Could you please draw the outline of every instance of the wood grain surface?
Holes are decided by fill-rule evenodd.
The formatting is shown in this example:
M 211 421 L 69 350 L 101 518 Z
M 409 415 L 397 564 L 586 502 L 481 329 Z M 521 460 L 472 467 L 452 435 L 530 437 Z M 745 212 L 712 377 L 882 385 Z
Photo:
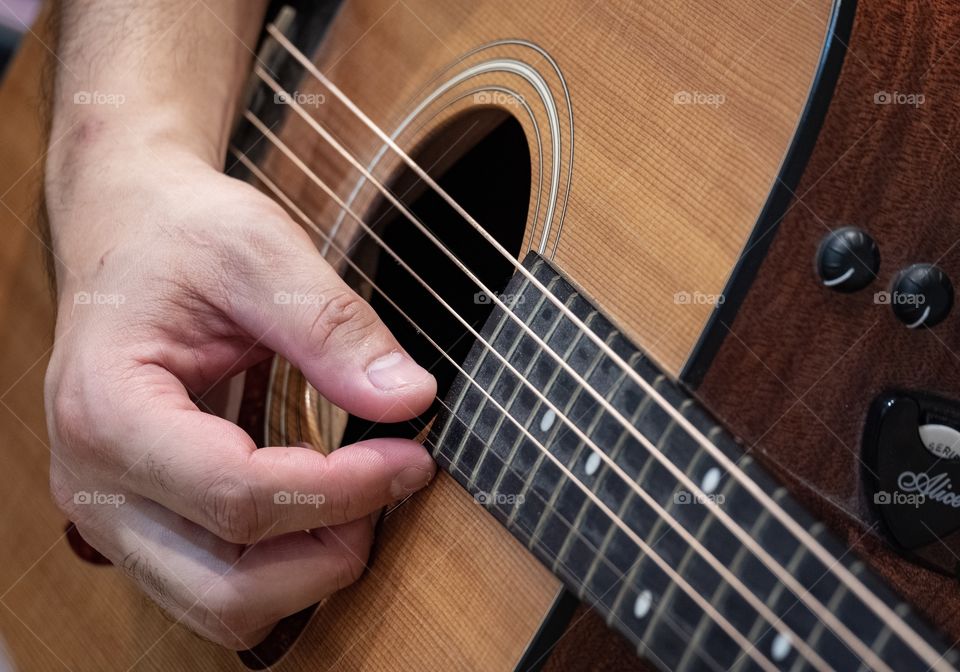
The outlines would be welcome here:
M 808 506 L 838 532 L 925 615 L 955 638 L 960 637 L 960 589 L 956 580 L 901 561 L 876 535 L 865 532 L 875 521 L 861 492 L 861 438 L 869 404 L 884 390 L 896 388 L 925 390 L 955 399 L 960 395 L 960 315 L 956 309 L 935 328 L 909 330 L 896 320 L 889 305 L 875 301 L 875 293 L 888 290 L 896 271 L 916 262 L 937 263 L 956 283 L 960 276 L 960 206 L 956 197 L 960 183 L 960 147 L 957 142 L 960 58 L 960 11 L 948 2 L 917 4 L 899 1 L 860 4 L 841 77 L 821 135 L 790 210 L 738 316 L 728 328 L 724 346 L 698 394 L 767 466 L 771 467 Z M 831 229 L 844 225 L 860 226 L 877 240 L 882 258 L 879 278 L 864 290 L 848 295 L 822 288 L 814 271 L 814 255 L 821 238 Z
M 708 303 L 675 301 L 677 292 L 718 294 L 762 206 L 794 130 L 822 46 L 830 1 L 804 0 L 788 7 L 777 1 L 556 3 L 387 1 L 347 2 L 317 61 L 381 126 L 395 126 L 431 79 L 468 50 L 493 40 L 520 36 L 544 47 L 559 63 L 571 95 L 576 133 L 573 165 L 562 153 L 560 171 L 573 171 L 568 203 L 556 260 L 621 326 L 675 374 L 696 340 L 710 307 Z M 47 497 L 48 450 L 42 411 L 42 381 L 53 317 L 41 263 L 42 251 L 35 224 L 44 145 L 39 119 L 39 67 L 49 56 L 49 35 L 40 27 L 28 38 L 0 93 L 6 121 L 0 128 L 0 219 L 5 273 L 0 277 L 2 425 L 6 446 L 1 458 L 8 486 L 0 490 L 0 538 L 8 555 L 0 567 L 0 630 L 17 665 L 27 670 L 238 669 L 235 655 L 204 642 L 169 621 L 114 570 L 78 562 L 63 539 L 64 521 Z M 413 668 L 507 669 L 518 659 L 556 589 L 556 582 L 447 478 L 386 520 L 374 567 L 365 579 L 327 604 L 282 669 L 391 670 Z M 283 128 L 284 137 L 298 137 L 313 164 L 345 194 L 355 182 L 303 128 L 292 122 Z M 331 105 L 318 111 L 361 158 L 369 159 L 379 146 Z M 330 223 L 332 210 L 304 180 L 283 182 L 311 214 Z M 404 146 L 415 146 L 439 123 L 474 104 L 466 100 L 437 111 L 436 120 L 401 135 Z M 374 207 L 369 186 L 357 198 L 358 207 Z M 535 65 L 558 87 L 541 58 Z M 386 161 L 377 168 L 386 176 L 396 165 Z M 710 103 L 684 103 L 681 93 Z

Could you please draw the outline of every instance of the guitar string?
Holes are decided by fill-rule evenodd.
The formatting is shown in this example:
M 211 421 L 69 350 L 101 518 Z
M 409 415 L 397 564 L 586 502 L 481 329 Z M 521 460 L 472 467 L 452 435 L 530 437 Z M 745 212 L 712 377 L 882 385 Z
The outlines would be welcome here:
M 740 647 L 764 669 L 773 672 L 777 670 L 775 666 L 696 590 L 618 516 L 582 482 L 555 456 L 475 380 L 423 329 L 381 288 L 357 265 L 339 245 L 318 226 L 267 176 L 237 148 L 231 146 L 231 151 L 242 164 L 312 230 L 322 237 L 344 260 L 402 316 L 445 358 L 456 368 L 468 383 L 475 387 L 537 447 L 540 452 L 551 460 L 570 482 L 583 491 L 605 515 L 629 537 L 631 541 L 700 606 Z M 774 626 L 781 621 L 775 615 L 764 618 Z M 800 639 L 798 649 L 802 650 L 806 646 Z M 769 608 L 760 601 L 766 612 L 770 614 Z M 824 663 L 824 670 L 832 669 Z M 759 601 L 751 592 L 747 594 Z M 450 410 L 442 400 L 441 404 Z
M 684 417 L 574 314 L 560 302 L 488 232 L 453 199 L 381 129 L 272 24 L 267 29 L 269 34 L 313 76 L 389 147 L 436 193 L 446 202 L 510 263 L 533 284 L 612 359 L 639 385 L 695 440 L 709 452 L 768 510 L 799 540 L 811 550 L 826 567 L 833 568 L 844 584 L 849 588 L 884 622 L 891 625 L 899 637 L 935 670 L 952 669 L 938 652 L 893 610 L 871 591 L 845 566 L 836 564 L 833 555 L 727 456 Z M 660 453 L 613 408 L 611 412 L 656 456 Z M 285 100 L 293 110 L 319 132 L 317 122 L 287 95 Z M 730 526 L 715 503 L 701 497 L 701 501 L 719 517 L 729 529 L 740 537 Z M 357 168 L 390 200 L 389 192 L 358 163 Z M 673 474 L 692 490 L 703 495 L 699 488 L 681 472 Z M 675 472 L 674 464 L 656 457 L 669 471 Z M 496 296 L 487 293 L 502 309 L 508 310 Z M 258 67 L 258 75 L 263 79 L 270 76 Z M 441 249 L 456 262 L 461 263 L 440 244 Z M 411 219 L 419 228 L 423 224 Z M 473 275 L 463 266 L 468 277 Z
M 314 126 L 320 135 L 357 169 L 363 173 L 384 195 L 440 249 L 455 263 L 523 329 L 527 332 L 566 370 L 631 433 L 635 435 L 659 462 L 668 468 L 679 481 L 698 494 L 698 502 L 708 506 L 723 523 L 733 533 L 803 602 L 863 659 L 868 660 L 875 669 L 890 670 L 876 654 L 804 587 L 742 528 L 735 522 L 645 437 L 637 430 L 572 368 L 512 313 L 510 309 L 453 255 L 446 250 L 441 242 L 381 184 L 365 169 L 322 127 Z M 567 419 L 562 418 L 571 429 L 638 494 L 645 495 L 601 449 L 587 439 L 580 430 Z M 420 278 L 389 248 L 378 241 L 381 246 L 416 279 L 456 318 L 479 339 L 479 334 L 467 323 Z M 297 158 L 299 168 L 367 230 L 365 223 L 314 174 Z M 256 73 L 279 95 L 290 101 L 289 94 L 262 70 L 258 68 Z M 246 117 L 277 145 L 278 139 L 248 110 Z M 563 417 L 561 413 L 547 401 L 552 411 Z M 287 149 L 288 158 L 295 159 L 292 153 Z M 826 567 L 831 568 L 831 563 L 825 563 Z M 307 115 L 306 119 L 316 122 Z
M 642 488 L 637 484 L 555 405 L 533 386 L 464 319 L 398 255 L 376 233 L 358 214 L 354 211 L 251 111 L 247 110 L 243 116 L 305 175 L 335 202 L 339 208 L 359 224 L 370 237 L 416 280 L 492 354 L 502 361 L 507 368 L 543 402 L 587 446 L 604 460 L 610 469 L 679 534 L 730 584 L 775 627 L 779 624 L 792 633 L 799 649 L 805 649 L 806 657 L 819 669 L 830 669 L 819 655 L 807 646 L 803 639 L 778 617 L 687 530 Z M 811 613 L 830 625 L 841 641 L 855 636 L 834 616 L 826 612 L 823 616 L 808 604 Z M 874 669 L 892 671 L 860 641 L 860 658 L 870 659 Z M 799 601 L 803 601 L 805 588 L 792 589 Z M 543 341 L 537 339 L 545 352 L 554 352 Z M 549 454 L 548 448 L 537 442 L 543 452 Z M 490 295 L 490 290 L 481 284 L 482 289 Z M 330 245 L 329 237 L 323 236 Z M 512 311 L 508 313 L 516 319 Z

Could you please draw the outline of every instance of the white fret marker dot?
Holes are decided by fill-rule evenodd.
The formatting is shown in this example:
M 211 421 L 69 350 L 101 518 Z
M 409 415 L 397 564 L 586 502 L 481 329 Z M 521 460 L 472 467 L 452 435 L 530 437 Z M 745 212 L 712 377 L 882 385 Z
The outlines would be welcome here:
M 771 647 L 771 654 L 774 661 L 783 661 L 790 653 L 792 649 L 792 645 L 789 636 L 779 632 L 772 642 Z
M 701 487 L 705 494 L 710 494 L 716 489 L 720 482 L 721 476 L 721 472 L 719 468 L 713 467 L 707 471 L 702 480 Z
M 599 451 L 594 451 L 587 459 L 584 467 L 586 475 L 591 476 L 598 470 L 601 462 L 601 457 Z
M 545 432 L 549 430 L 552 426 L 556 418 L 556 412 L 552 409 L 548 409 L 544 414 L 541 420 L 539 426 L 541 431 Z
M 641 619 L 647 615 L 651 609 L 653 596 L 649 590 L 643 590 L 637 597 L 634 606 L 633 613 L 636 618 Z

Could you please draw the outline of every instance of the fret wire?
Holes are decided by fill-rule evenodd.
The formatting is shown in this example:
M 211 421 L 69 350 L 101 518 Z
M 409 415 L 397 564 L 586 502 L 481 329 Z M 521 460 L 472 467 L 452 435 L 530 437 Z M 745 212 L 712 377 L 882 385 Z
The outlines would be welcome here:
M 477 474 L 489 448 L 489 444 L 497 435 L 510 411 L 511 406 L 523 389 L 523 385 L 517 385 L 503 405 L 506 413 L 499 413 L 490 435 L 490 442 L 485 442 L 484 448 L 473 469 L 473 473 Z M 518 330 L 517 336 L 506 355 L 508 362 L 515 354 L 517 348 L 525 336 L 522 330 Z M 540 308 L 546 300 L 541 294 L 527 319 L 531 321 L 536 317 Z M 492 394 L 503 373 L 507 370 L 505 366 L 499 366 L 494 378 L 489 387 Z M 528 375 L 537 361 L 537 357 L 532 357 L 525 368 L 521 372 L 525 378 Z M 558 313 L 557 317 L 547 330 L 551 335 L 562 321 L 562 315 Z M 488 397 L 483 397 L 475 414 L 475 419 L 489 402 Z M 497 493 L 500 482 L 499 475 L 490 489 L 490 493 Z M 551 292 L 558 281 L 558 277 L 548 283 L 548 288 Z M 500 328 L 507 324 L 507 316 L 502 314 Z M 488 350 L 484 349 L 483 356 L 487 354 Z M 525 295 L 521 289 L 520 297 Z M 539 349 L 536 354 L 540 354 Z
M 809 556 L 807 548 L 803 544 L 798 544 L 789 562 L 785 565 L 787 569 L 793 573 L 796 573 L 802 561 Z M 755 623 L 751 628 L 750 633 L 755 635 L 750 641 L 757 641 L 765 635 L 767 631 L 771 626 L 767 625 L 760 619 L 755 619 Z M 783 583 L 777 582 L 767 601 L 772 610 L 777 601 L 787 590 Z
M 676 469 L 674 465 L 667 463 L 663 463 L 672 471 L 676 471 Z M 524 275 L 531 278 L 534 277 L 528 273 L 530 272 L 526 272 L 526 269 L 523 270 L 525 271 Z M 542 287 L 542 284 L 534 278 L 534 282 L 536 282 L 538 287 Z M 656 457 L 657 455 L 658 460 L 663 457 L 660 453 L 655 453 Z M 577 324 L 582 327 L 584 323 L 578 319 Z M 558 305 L 562 308 L 563 308 L 563 304 L 559 302 L 558 301 Z M 622 418 L 622 417 L 618 412 L 617 416 L 618 418 Z M 498 305 L 501 305 L 502 301 L 501 303 L 499 300 L 497 301 Z M 563 360 L 559 359 L 557 360 L 564 364 Z M 554 356 L 556 356 L 555 352 L 550 353 Z M 601 341 L 600 341 L 601 345 L 606 345 Z M 565 370 L 569 368 L 568 366 L 565 366 Z M 653 391 L 653 394 L 656 394 L 656 391 Z M 265 132 L 269 132 L 269 131 L 265 129 Z M 580 333 L 582 334 L 585 332 L 581 331 Z M 683 476 L 681 472 L 679 476 Z M 579 375 L 577 378 L 579 379 Z M 646 443 L 645 440 L 644 443 Z M 757 661 L 760 662 L 762 661 Z
M 517 437 L 512 444 L 504 463 L 512 463 L 526 438 L 523 432 L 518 432 Z M 519 423 L 529 432 L 533 421 L 537 416 L 542 404 L 538 397 L 525 423 L 514 417 L 513 422 Z M 563 315 L 559 310 L 556 318 L 549 327 L 546 338 L 551 338 L 562 323 Z M 499 492 L 506 472 L 501 469 L 494 482 L 491 492 Z M 544 352 L 539 348 L 531 359 L 529 371 L 539 362 Z M 555 370 L 551 375 L 546 384 L 544 394 L 560 371 Z M 504 406 L 504 411 L 501 415 L 501 419 L 505 419 L 510 413 L 510 406 Z M 520 392 L 521 385 L 511 397 L 511 403 Z M 527 476 L 532 478 L 536 473 L 535 469 L 521 480 L 525 481 Z M 568 298 L 566 302 L 572 302 L 575 295 Z M 506 523 L 513 521 L 513 512 Z M 525 491 L 521 490 L 520 496 L 524 496 Z
M 488 356 L 493 350 L 495 339 L 502 333 L 507 321 L 500 321 L 486 339 L 491 347 L 482 349 L 472 370 L 469 375 L 470 380 L 476 380 L 481 369 Z M 462 407 L 467 395 L 471 389 L 470 385 L 465 384 L 459 395 L 458 402 L 452 407 L 458 411 Z M 458 445 L 457 449 L 451 461 L 459 463 L 462 458 L 462 452 L 466 444 L 467 435 L 466 432 Z M 486 397 L 483 398 L 475 410 L 473 421 L 484 406 L 486 401 Z M 497 378 L 503 369 L 503 367 L 498 367 Z M 524 281 L 524 290 L 526 287 L 526 281 Z M 518 336 L 518 338 L 522 335 L 522 331 Z
M 673 596 L 675 583 L 671 582 L 663 596 L 664 609 L 654 613 L 649 621 L 642 637 L 645 641 L 655 630 L 659 616 L 666 608 L 670 603 Z M 683 576 L 682 572 L 684 565 L 688 562 L 693 547 L 689 544 L 677 567 L 677 571 L 678 575 Z M 672 417 L 666 429 L 656 443 L 658 449 L 663 450 L 662 443 L 676 423 Z M 668 515 L 673 517 L 673 510 L 676 505 L 675 500 L 670 499 L 663 506 Z M 661 517 L 657 522 L 652 532 L 656 530 L 661 526 L 666 524 Z M 642 485 L 643 481 L 638 479 L 638 484 Z
M 584 535 L 561 513 L 556 509 L 534 489 L 531 493 L 544 503 L 545 509 L 553 518 L 554 522 L 558 521 L 574 534 L 578 535 L 587 546 L 592 549 L 595 553 L 610 570 L 619 577 L 619 582 L 622 584 L 626 576 L 604 556 L 600 554 L 597 546 Z M 652 604 L 660 607 L 656 610 L 661 613 L 659 624 L 667 624 L 674 633 L 681 634 L 688 640 L 692 633 L 681 623 L 661 607 L 662 600 L 653 599 Z M 620 620 L 616 611 L 608 610 L 608 622 L 615 620 L 620 624 L 622 632 L 631 633 L 640 641 L 634 628 Z M 535 546 L 542 550 L 544 556 L 551 556 L 549 549 L 535 538 L 531 547 Z M 594 607 L 602 610 L 606 609 L 598 596 L 587 588 L 594 601 Z M 469 475 L 458 466 L 451 463 L 449 468 L 458 472 L 469 480 Z M 500 460 L 504 468 L 516 472 L 510 465 L 505 463 L 498 455 L 493 454 L 494 458 Z M 644 560 L 646 556 L 640 556 L 633 564 L 631 572 Z M 656 652 L 652 647 L 642 643 L 640 645 L 649 649 L 648 653 L 656 657 Z M 707 656 L 711 665 L 720 669 L 712 658 Z M 466 426 L 462 418 L 456 417 L 456 421 Z M 576 572 L 568 571 L 570 576 L 576 578 Z M 518 527 L 520 522 L 514 522 L 513 526 Z M 475 439 L 481 439 L 474 433 Z M 651 546 L 655 545 L 659 540 L 653 542 Z M 671 588 L 675 585 L 671 582 Z
M 270 26 L 271 34 L 316 78 L 324 84 L 362 122 L 388 144 L 393 151 L 482 236 L 506 259 L 512 262 L 516 269 L 532 280 L 542 289 L 543 285 L 537 281 L 529 271 L 516 261 L 496 238 L 488 232 L 418 165 L 381 129 L 315 67 L 313 63 L 290 43 L 274 26 Z M 399 202 L 388 188 L 383 185 L 325 129 L 284 91 L 263 69 L 258 67 L 256 74 L 273 88 L 276 93 L 283 93 L 291 108 L 358 170 L 362 173 L 415 224 L 431 237 L 445 253 L 459 264 L 472 281 L 477 282 L 476 276 L 454 255 L 436 241 L 435 237 Z M 775 504 L 757 484 L 734 471 L 735 475 L 759 499 L 767 506 L 775 507 L 775 513 L 794 534 L 801 534 L 817 553 L 823 563 L 828 564 L 833 559 L 823 546 L 805 536 L 805 530 L 797 531 L 794 522 L 786 512 Z M 862 600 L 875 610 L 887 607 L 842 566 L 844 579 L 850 582 Z M 916 640 L 910 644 L 929 662 L 932 657 L 934 666 L 938 666 L 941 658 L 933 647 L 912 629 L 904 638 Z M 728 469 L 732 468 L 730 460 L 713 446 L 690 423 L 684 423 L 685 428 L 708 450 L 714 451 Z M 610 354 L 619 365 L 624 366 L 625 362 L 611 350 Z M 883 609 L 883 614 L 889 618 L 896 617 L 889 609 Z M 583 323 L 571 313 L 579 327 L 583 328 Z M 638 384 L 644 384 L 641 378 L 637 377 Z M 557 306 L 562 308 L 561 302 L 554 301 Z M 659 402 L 665 401 L 657 394 Z
M 700 642 L 706 634 L 705 627 L 706 623 L 701 614 L 700 618 L 693 631 L 689 648 L 677 667 L 677 671 L 686 669 L 691 662 L 689 658 L 693 652 L 700 648 Z M 710 529 L 717 521 L 716 516 L 711 516 L 708 512 L 697 529 L 696 534 L 697 538 L 706 539 Z M 690 546 L 678 566 L 678 573 L 682 574 L 683 568 L 691 561 L 690 554 L 692 548 Z M 721 588 L 728 585 L 724 582 L 720 582 L 711 597 L 711 604 L 720 605 L 716 598 Z M 709 456 L 701 453 L 692 460 L 690 464 L 696 464 L 700 461 L 706 462 Z M 732 488 L 733 481 L 727 486 Z M 748 636 L 748 641 L 752 641 Z
M 628 577 L 628 582 L 622 588 L 614 603 L 614 609 L 617 613 L 620 609 L 623 596 L 623 589 L 632 586 L 634 576 L 638 567 L 634 566 L 632 575 Z M 645 395 L 636 412 L 637 416 L 637 424 L 652 404 L 652 397 Z M 653 467 L 653 459 L 647 459 L 644 463 L 640 471 L 635 479 L 635 482 L 642 482 L 645 477 Z M 660 375 L 652 382 L 655 389 L 665 380 L 665 376 Z M 652 526 L 648 539 L 652 539 L 655 531 L 659 528 L 659 521 Z M 638 496 L 631 488 L 629 495 L 628 501 L 636 500 Z M 659 542 L 659 538 L 655 541 Z M 650 544 L 651 548 L 654 546 Z
M 543 447 L 530 470 L 528 478 L 524 479 L 524 484 L 519 496 L 525 496 L 532 487 L 534 481 L 543 463 L 546 454 L 549 450 L 548 446 L 552 444 L 563 423 L 561 422 L 550 428 L 548 434 L 539 442 Z M 543 406 L 543 399 L 547 398 L 561 372 L 560 368 L 556 367 L 543 388 L 541 398 L 538 398 L 528 420 L 528 424 L 539 415 L 540 410 Z M 563 356 L 567 358 L 579 343 L 583 333 L 578 331 L 575 337 L 564 351 Z M 569 409 L 569 404 L 563 409 L 554 404 L 557 409 L 557 418 L 566 417 Z M 517 509 L 515 507 L 508 520 L 508 524 L 514 521 Z M 575 294 L 568 298 L 567 302 L 571 302 L 576 298 Z M 596 313 L 595 311 L 588 318 L 588 324 Z M 562 475 L 558 480 L 562 482 Z M 575 395 L 570 395 L 572 400 Z
M 550 452 L 550 445 L 554 445 L 561 435 L 561 429 L 564 423 L 558 423 L 549 429 L 549 433 L 541 443 L 545 447 L 544 452 Z M 558 406 L 558 415 L 569 419 L 573 406 L 579 398 L 582 388 L 578 386 L 564 405 L 562 409 Z M 529 485 L 525 486 L 524 492 L 532 486 L 537 474 L 546 458 L 545 454 L 540 454 L 537 458 L 530 473 Z M 551 492 L 550 500 L 551 506 L 556 501 L 559 493 L 566 481 L 565 475 L 561 474 Z M 579 346 L 583 333 L 578 331 L 564 354 L 565 359 Z M 544 390 L 544 397 L 548 397 L 560 374 L 561 369 L 557 368 Z M 533 532 L 531 541 L 536 539 L 547 517 L 543 517 Z M 589 325 L 599 313 L 591 311 L 584 322 Z M 584 487 L 589 490 L 589 486 L 584 483 Z M 570 424 L 574 424 L 574 420 L 570 420 Z M 541 404 L 538 404 L 538 413 Z
M 828 609 L 835 611 L 844 597 L 844 594 L 848 592 L 847 584 L 843 582 L 839 582 L 833 594 L 826 604 Z M 816 647 L 818 643 L 827 630 L 825 623 L 819 619 L 807 639 L 812 647 Z M 801 672 L 804 668 L 803 662 L 799 657 L 791 668 L 791 672 Z
M 740 547 L 730 564 L 731 569 L 735 574 L 742 573 L 743 566 L 750 555 L 746 547 Z M 771 514 L 765 510 L 758 517 L 750 528 L 751 535 L 757 536 L 761 533 L 762 529 L 772 518 Z M 773 611 L 776 601 L 786 588 L 781 583 L 777 583 L 765 602 Z M 748 641 L 755 642 L 765 631 L 761 632 L 759 628 L 765 623 L 765 619 L 755 619 L 754 625 L 748 630 Z M 720 604 L 724 597 L 729 591 L 729 583 L 720 583 L 711 598 L 712 603 Z M 702 618 L 694 637 L 699 637 L 699 641 L 706 640 L 711 624 Z M 797 549 L 791 558 L 789 566 L 792 570 L 796 568 L 804 557 L 802 544 Z M 725 497 L 730 496 L 737 483 L 731 479 L 722 491 Z M 744 664 L 749 665 L 749 659 L 741 658 L 733 665 Z M 711 524 L 716 521 L 716 517 L 709 517 Z
M 596 555 L 615 573 L 619 575 L 620 583 L 626 576 L 626 574 L 620 573 L 618 568 L 614 565 L 605 557 L 600 554 L 598 548 L 586 537 L 575 528 L 565 516 L 556 509 L 552 509 L 546 499 L 535 490 L 532 494 L 544 503 L 545 511 L 551 512 L 555 520 L 559 520 L 564 525 L 571 529 L 575 534 L 579 534 L 585 543 L 592 547 L 597 553 Z M 691 634 L 685 630 L 682 625 L 670 617 L 671 627 L 675 632 L 682 632 L 687 635 Z M 457 465 L 449 462 L 449 469 L 460 473 L 465 478 L 469 480 L 470 476 Z M 634 631 L 626 624 L 619 620 L 614 611 L 609 613 L 619 622 L 628 633 Z M 495 459 L 501 459 L 504 468 L 518 473 L 505 461 L 494 454 Z M 461 418 L 451 414 L 451 418 L 464 425 L 464 427 L 470 431 Z M 538 547 L 542 548 L 545 554 L 549 554 L 549 549 L 537 542 Z M 633 564 L 632 569 L 644 559 L 644 556 L 640 556 Z M 434 446 L 437 451 L 442 454 L 443 450 L 441 446 Z M 604 610 L 603 605 L 598 601 L 594 604 Z M 475 439 L 480 440 L 480 437 L 474 434 Z M 611 623 L 611 619 L 608 618 L 606 622 Z
M 616 526 L 611 522 L 599 548 L 599 555 L 605 555 Z M 610 451 L 611 460 L 617 461 L 623 446 L 625 433 L 621 429 L 621 435 Z M 607 396 L 612 398 L 621 391 L 627 375 L 622 371 L 617 380 L 611 387 L 611 391 Z M 604 481 L 612 472 L 607 465 L 603 465 L 601 473 L 595 481 L 595 488 L 599 494 Z M 588 568 L 584 581 L 588 586 L 596 570 L 597 559 L 595 558 Z M 616 511 L 618 517 L 623 518 L 624 505 L 630 498 L 632 491 L 628 488 L 627 494 Z M 588 504 L 586 498 L 581 508 L 581 513 Z M 630 364 L 634 364 L 635 355 L 630 358 Z M 633 421 L 633 415 L 630 420 Z
M 598 406 L 593 412 L 593 416 L 584 432 L 589 437 L 595 429 L 604 413 L 602 406 Z M 585 371 L 583 378 L 587 379 L 593 373 L 603 360 L 603 352 L 598 350 L 597 354 Z M 569 468 L 573 471 L 580 460 L 585 444 L 580 441 L 569 462 Z M 591 503 L 589 498 L 585 498 L 575 518 L 574 524 L 579 526 L 586 514 L 587 504 Z M 618 377 L 617 384 L 603 397 L 609 400 L 618 389 L 619 384 L 626 376 L 625 372 L 621 372 Z M 568 535 L 557 554 L 558 558 L 562 558 L 572 541 Z M 591 489 L 599 496 L 600 477 L 594 480 L 594 485 Z M 615 330 L 604 340 L 608 343 L 620 334 Z M 578 423 L 583 418 L 574 418 L 574 422 Z M 584 586 L 588 585 L 584 577 Z M 566 485 L 562 478 L 562 485 Z M 608 470 L 604 463 L 603 467 Z M 576 398 L 579 399 L 579 392 Z M 556 439 L 561 439 L 562 435 Z
M 890 641 L 893 634 L 892 630 L 884 623 L 880 631 L 871 644 L 871 647 L 882 654 L 884 649 Z M 899 616 L 904 617 L 909 613 L 909 606 L 902 602 L 893 609 Z M 865 663 L 862 663 L 860 669 L 870 672 Z
M 554 520 L 558 521 L 576 534 L 580 535 L 583 541 L 595 551 L 599 550 L 593 543 L 571 524 L 571 523 L 564 515 L 554 508 L 552 508 L 547 500 L 534 489 L 531 493 L 543 503 L 546 511 L 550 512 Z M 690 632 L 685 629 L 683 625 L 668 615 L 671 629 L 689 636 Z M 615 574 L 619 575 L 621 583 L 626 576 L 605 557 L 600 558 Z M 620 623 L 622 630 L 628 633 L 636 633 L 629 625 L 621 621 L 615 612 L 610 612 L 614 620 Z M 449 468 L 458 472 L 466 478 L 470 478 L 459 466 L 451 463 Z M 545 555 L 549 555 L 549 550 L 539 542 L 535 540 L 533 544 L 542 549 Z M 633 563 L 631 570 L 641 562 L 646 557 L 642 555 Z M 509 464 L 504 463 L 504 468 L 509 469 L 517 473 Z M 598 602 L 598 608 L 604 609 L 603 604 Z M 462 419 L 456 418 L 459 423 L 463 424 Z M 494 458 L 503 460 L 494 454 Z M 654 600 L 653 604 L 658 604 L 658 600 Z M 519 522 L 513 525 L 518 526 Z M 479 436 L 475 436 L 479 441 Z

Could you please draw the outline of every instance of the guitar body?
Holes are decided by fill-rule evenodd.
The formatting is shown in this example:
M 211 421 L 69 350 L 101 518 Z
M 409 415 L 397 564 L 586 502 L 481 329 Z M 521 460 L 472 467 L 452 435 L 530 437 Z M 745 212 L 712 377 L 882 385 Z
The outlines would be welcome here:
M 636 3 L 344 1 L 309 54 L 316 67 L 436 179 L 450 178 L 466 208 L 482 210 L 519 260 L 535 251 L 566 277 L 670 378 L 679 379 L 813 512 L 851 545 L 921 613 L 955 639 L 960 633 L 956 580 L 904 560 L 867 529 L 873 522 L 861 501 L 860 438 L 870 402 L 888 387 L 922 388 L 951 398 L 960 395 L 956 315 L 935 329 L 909 333 L 888 310 L 822 289 L 812 269 L 817 244 L 826 232 L 846 223 L 865 227 L 882 244 L 883 266 L 874 291 L 911 261 L 936 261 L 947 273 L 960 278 L 953 202 L 959 172 L 948 131 L 960 94 L 947 75 L 960 59 L 947 48 L 960 36 L 959 23 L 938 5 L 911 16 L 900 1 L 862 7 L 812 0 L 791 5 L 770 1 Z M 46 496 L 48 456 L 42 412 L 42 374 L 53 317 L 39 264 L 41 249 L 33 224 L 44 135 L 35 117 L 36 75 L 49 55 L 29 37 L 0 93 L 5 109 L 23 117 L 2 127 L 4 231 L 11 241 L 0 292 L 0 310 L 18 317 L 0 329 L 5 434 L 11 447 L 0 458 L 13 488 L 3 489 L 1 538 L 9 558 L 0 567 L 0 633 L 19 669 L 245 669 L 238 658 L 172 625 L 116 571 L 79 561 L 62 535 L 64 522 Z M 563 584 L 445 471 L 430 487 L 384 516 L 370 568 L 361 581 L 321 603 L 292 646 L 277 635 L 272 644 L 287 653 L 272 670 L 510 669 L 543 661 L 531 654 L 562 621 L 550 618 Z M 367 222 L 391 219 L 379 189 L 333 152 L 309 122 L 260 99 L 250 107 L 303 162 L 298 165 L 239 120 L 236 147 L 318 227 L 317 248 L 349 277 L 350 264 L 325 241 L 328 236 L 366 264 L 363 232 L 309 175 L 323 180 Z M 281 360 L 248 374 L 238 419 L 264 444 L 308 442 L 334 450 L 350 425 Z M 412 202 L 427 192 L 386 144 L 316 80 L 304 78 L 294 96 L 373 175 Z M 546 669 L 643 669 L 631 646 L 583 609 L 570 621 Z M 937 112 L 873 103 L 875 90 L 911 90 L 900 75 L 922 79 L 924 67 L 904 67 L 905 52 L 930 67 L 925 89 Z M 269 71 L 284 72 L 291 57 L 275 47 L 260 54 Z M 845 61 L 832 33 L 853 26 Z M 227 165 L 266 189 L 232 154 Z M 913 351 L 924 365 L 914 367 L 890 352 Z M 450 216 L 431 228 L 467 227 Z M 301 15 L 287 24 L 316 30 Z M 937 41 L 918 32 L 935 26 Z

